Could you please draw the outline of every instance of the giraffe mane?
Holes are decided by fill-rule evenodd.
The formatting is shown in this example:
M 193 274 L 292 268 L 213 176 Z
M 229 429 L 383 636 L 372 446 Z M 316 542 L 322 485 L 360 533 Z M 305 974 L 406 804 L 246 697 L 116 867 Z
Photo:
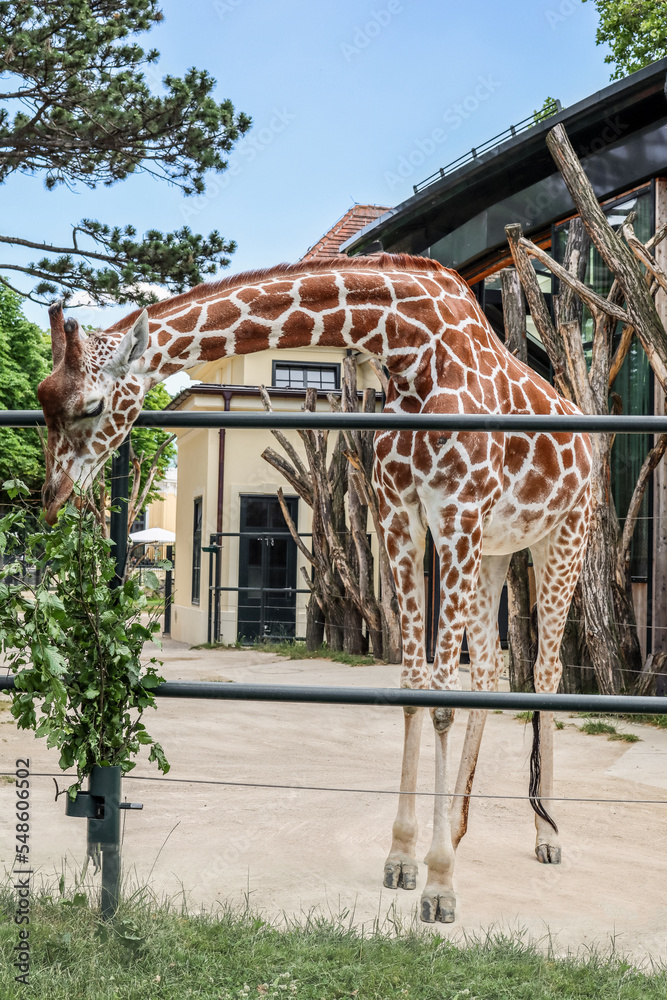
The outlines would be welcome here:
M 284 263 L 267 268 L 252 270 L 228 276 L 213 282 L 202 283 L 185 292 L 148 306 L 147 310 L 149 318 L 157 319 L 192 301 L 197 301 L 251 284 L 283 276 L 287 278 L 308 273 L 336 270 L 394 270 L 453 273 L 434 259 L 404 254 L 393 254 L 383 253 L 376 256 L 358 257 L 353 258 L 340 255 L 309 261 L 301 261 L 294 263 Z M 137 320 L 143 309 L 137 309 L 105 330 L 102 335 L 123 331 Z

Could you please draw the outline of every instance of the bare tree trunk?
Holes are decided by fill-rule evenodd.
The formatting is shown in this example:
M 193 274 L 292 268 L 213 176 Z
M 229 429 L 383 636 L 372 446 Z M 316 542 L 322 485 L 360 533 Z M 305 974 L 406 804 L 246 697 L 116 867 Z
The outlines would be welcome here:
M 311 594 L 307 607 L 306 618 L 306 649 L 309 651 L 314 651 L 320 648 L 324 641 L 324 621 L 323 612 L 315 595 Z
M 610 517 L 610 507 L 601 506 L 594 513 L 590 529 L 588 546 L 581 575 L 587 648 L 594 668 L 600 694 L 617 694 L 625 690 L 625 670 L 634 668 L 626 663 L 623 646 L 616 622 L 612 573 L 615 566 L 616 537 L 613 526 L 616 516 Z
M 364 472 L 368 478 L 372 467 L 372 437 L 368 432 L 352 431 L 346 435 L 346 443 L 351 446 L 344 452 L 347 459 L 348 500 L 351 552 L 349 558 L 351 564 L 356 562 L 359 610 L 367 625 L 368 635 L 374 655 L 380 658 L 384 657 L 382 618 L 375 592 L 374 561 L 368 531 L 369 498 L 364 481 Z M 345 357 L 343 364 L 343 388 L 342 399 L 344 412 L 358 412 L 356 374 L 356 363 L 353 357 Z M 363 412 L 373 412 L 375 408 L 375 392 L 367 389 L 363 398 Z
M 607 414 L 610 389 L 636 332 L 663 390 L 667 384 L 667 334 L 652 299 L 658 288 L 667 288 L 667 276 L 650 252 L 666 235 L 666 226 L 644 246 L 635 236 L 629 218 L 622 228 L 623 237 L 612 229 L 601 208 L 561 124 L 548 134 L 547 143 L 581 217 L 572 221 L 564 265 L 522 236 L 520 226 L 505 227 L 533 318 L 554 367 L 557 387 L 586 413 Z M 626 527 L 621 535 L 610 487 L 610 466 L 613 438 L 609 435 L 593 435 L 593 489 L 596 508 L 590 530 L 588 549 L 580 582 L 586 646 L 594 667 L 599 690 L 605 694 L 650 685 L 656 667 L 647 663 L 642 671 L 628 563 L 630 546 L 636 515 L 650 475 L 667 449 L 667 441 L 659 440 L 645 461 L 632 500 Z M 594 243 L 615 280 L 606 299 L 584 284 L 588 238 Z M 552 323 L 528 256 L 536 257 L 561 280 L 561 294 L 555 298 L 556 326 Z M 576 296 L 590 308 L 595 328 L 590 371 L 583 353 L 581 331 L 581 305 Z M 619 320 L 624 326 L 620 345 L 612 359 L 612 334 Z
M 348 461 L 348 488 L 350 524 L 360 563 L 360 591 L 361 607 L 375 655 L 389 662 L 400 663 L 402 658 L 402 645 L 399 610 L 394 581 L 380 527 L 379 506 L 373 482 L 373 462 L 374 458 L 373 437 L 371 432 L 351 431 L 344 434 L 347 447 L 344 453 Z M 343 409 L 355 412 L 358 408 L 356 385 L 356 365 L 352 357 L 344 360 L 344 377 Z M 378 542 L 378 559 L 379 593 L 375 594 L 374 563 L 368 530 L 368 515 L 370 511 Z M 364 412 L 375 412 L 375 392 L 367 388 L 363 395 L 362 408 Z
M 531 628 L 531 608 L 529 590 L 528 563 L 528 553 L 526 549 L 512 555 L 507 577 L 508 595 L 508 629 L 510 690 L 528 692 L 534 690 L 533 677 L 534 660 L 531 654 L 535 643 Z
M 321 642 L 322 630 L 330 648 L 356 654 L 367 652 L 370 643 L 375 656 L 400 663 L 401 653 L 400 621 L 393 577 L 379 530 L 379 507 L 372 480 L 373 444 L 372 433 L 355 431 L 340 434 L 328 459 L 328 432 L 312 431 L 299 432 L 306 453 L 307 467 L 283 433 L 272 431 L 289 457 L 289 461 L 268 447 L 263 453 L 264 459 L 283 475 L 313 511 L 312 552 L 303 544 L 284 504 L 283 513 L 295 543 L 313 568 L 313 581 L 304 573 L 305 581 L 312 593 L 307 615 L 307 643 L 310 650 Z M 356 380 L 356 362 L 349 356 L 344 360 L 342 406 L 346 412 L 357 412 L 359 407 Z M 369 510 L 379 537 L 379 573 L 381 597 L 376 596 L 374 559 L 368 531 Z M 364 412 L 374 412 L 375 392 L 368 388 L 363 395 Z M 315 410 L 317 397 L 314 389 L 307 389 L 304 410 Z M 262 397 L 266 409 L 271 410 L 269 394 L 263 388 Z M 330 397 L 332 408 L 341 408 L 337 398 Z

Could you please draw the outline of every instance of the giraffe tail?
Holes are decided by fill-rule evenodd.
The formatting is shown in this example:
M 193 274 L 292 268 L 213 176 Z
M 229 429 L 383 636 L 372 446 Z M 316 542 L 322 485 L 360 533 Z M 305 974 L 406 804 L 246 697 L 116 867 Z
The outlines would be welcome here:
M 550 825 L 557 834 L 558 830 L 556 823 L 548 813 L 540 800 L 539 795 L 541 780 L 540 747 L 540 713 L 536 711 L 532 715 L 533 735 L 533 740 L 530 763 L 529 799 L 532 808 L 538 816 Z

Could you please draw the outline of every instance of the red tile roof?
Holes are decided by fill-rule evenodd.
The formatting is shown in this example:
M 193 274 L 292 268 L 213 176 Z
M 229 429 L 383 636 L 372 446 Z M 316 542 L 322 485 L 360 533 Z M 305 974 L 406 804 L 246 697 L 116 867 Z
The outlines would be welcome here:
M 312 246 L 308 249 L 301 259 L 304 261 L 330 257 L 339 253 L 341 245 L 367 225 L 389 210 L 389 208 L 375 205 L 365 205 L 355 204 L 334 224 L 330 230 L 326 233 Z

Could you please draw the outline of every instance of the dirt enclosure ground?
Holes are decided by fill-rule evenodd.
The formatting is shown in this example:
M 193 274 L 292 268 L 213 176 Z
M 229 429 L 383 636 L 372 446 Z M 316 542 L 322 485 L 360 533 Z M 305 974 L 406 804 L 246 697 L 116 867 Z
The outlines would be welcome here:
M 225 901 L 259 910 L 271 918 L 313 911 L 336 915 L 347 912 L 357 925 L 411 920 L 426 876 L 422 865 L 417 893 L 382 889 L 381 880 L 396 803 L 395 796 L 377 793 L 397 789 L 402 745 L 402 714 L 399 709 L 160 699 L 158 711 L 147 713 L 147 728 L 162 743 L 173 768 L 167 778 L 298 786 L 296 790 L 191 783 L 125 780 L 125 797 L 145 804 L 142 812 L 125 813 L 124 870 L 141 884 L 149 880 L 158 894 L 185 895 L 189 908 Z M 434 926 L 447 937 L 489 928 L 522 929 L 538 939 L 550 933 L 559 952 L 590 946 L 611 947 L 639 961 L 647 956 L 667 962 L 667 732 L 621 723 L 621 729 L 639 734 L 642 741 L 631 745 L 579 733 L 576 720 L 563 715 L 564 729 L 557 733 L 556 795 L 584 798 L 659 800 L 658 804 L 566 802 L 554 808 L 564 845 L 562 866 L 541 866 L 534 857 L 534 818 L 526 800 L 479 798 L 471 803 L 469 830 L 457 853 L 456 888 L 459 900 L 456 924 Z M 397 666 L 350 667 L 321 660 L 291 661 L 260 652 L 191 650 L 183 644 L 166 641 L 164 675 L 169 679 L 368 686 L 398 684 Z M 85 822 L 65 817 L 62 797 L 56 805 L 51 777 L 33 778 L 32 861 L 45 877 L 60 872 L 65 858 L 69 874 L 80 869 L 85 856 Z M 531 730 L 508 713 L 489 715 L 474 791 L 485 795 L 526 796 Z M 0 772 L 11 771 L 17 757 L 30 757 L 32 772 L 57 772 L 57 755 L 30 734 L 19 733 L 5 705 L 0 713 Z M 10 866 L 13 852 L 12 787 L 0 780 L 0 869 Z M 425 724 L 419 789 L 427 793 L 433 785 L 433 741 L 428 720 Z M 432 799 L 419 797 L 420 858 L 429 846 Z M 460 751 L 467 713 L 458 710 L 453 732 L 454 761 Z M 370 790 L 362 793 L 306 790 L 305 785 Z M 155 777 L 157 772 L 144 758 L 133 774 Z

